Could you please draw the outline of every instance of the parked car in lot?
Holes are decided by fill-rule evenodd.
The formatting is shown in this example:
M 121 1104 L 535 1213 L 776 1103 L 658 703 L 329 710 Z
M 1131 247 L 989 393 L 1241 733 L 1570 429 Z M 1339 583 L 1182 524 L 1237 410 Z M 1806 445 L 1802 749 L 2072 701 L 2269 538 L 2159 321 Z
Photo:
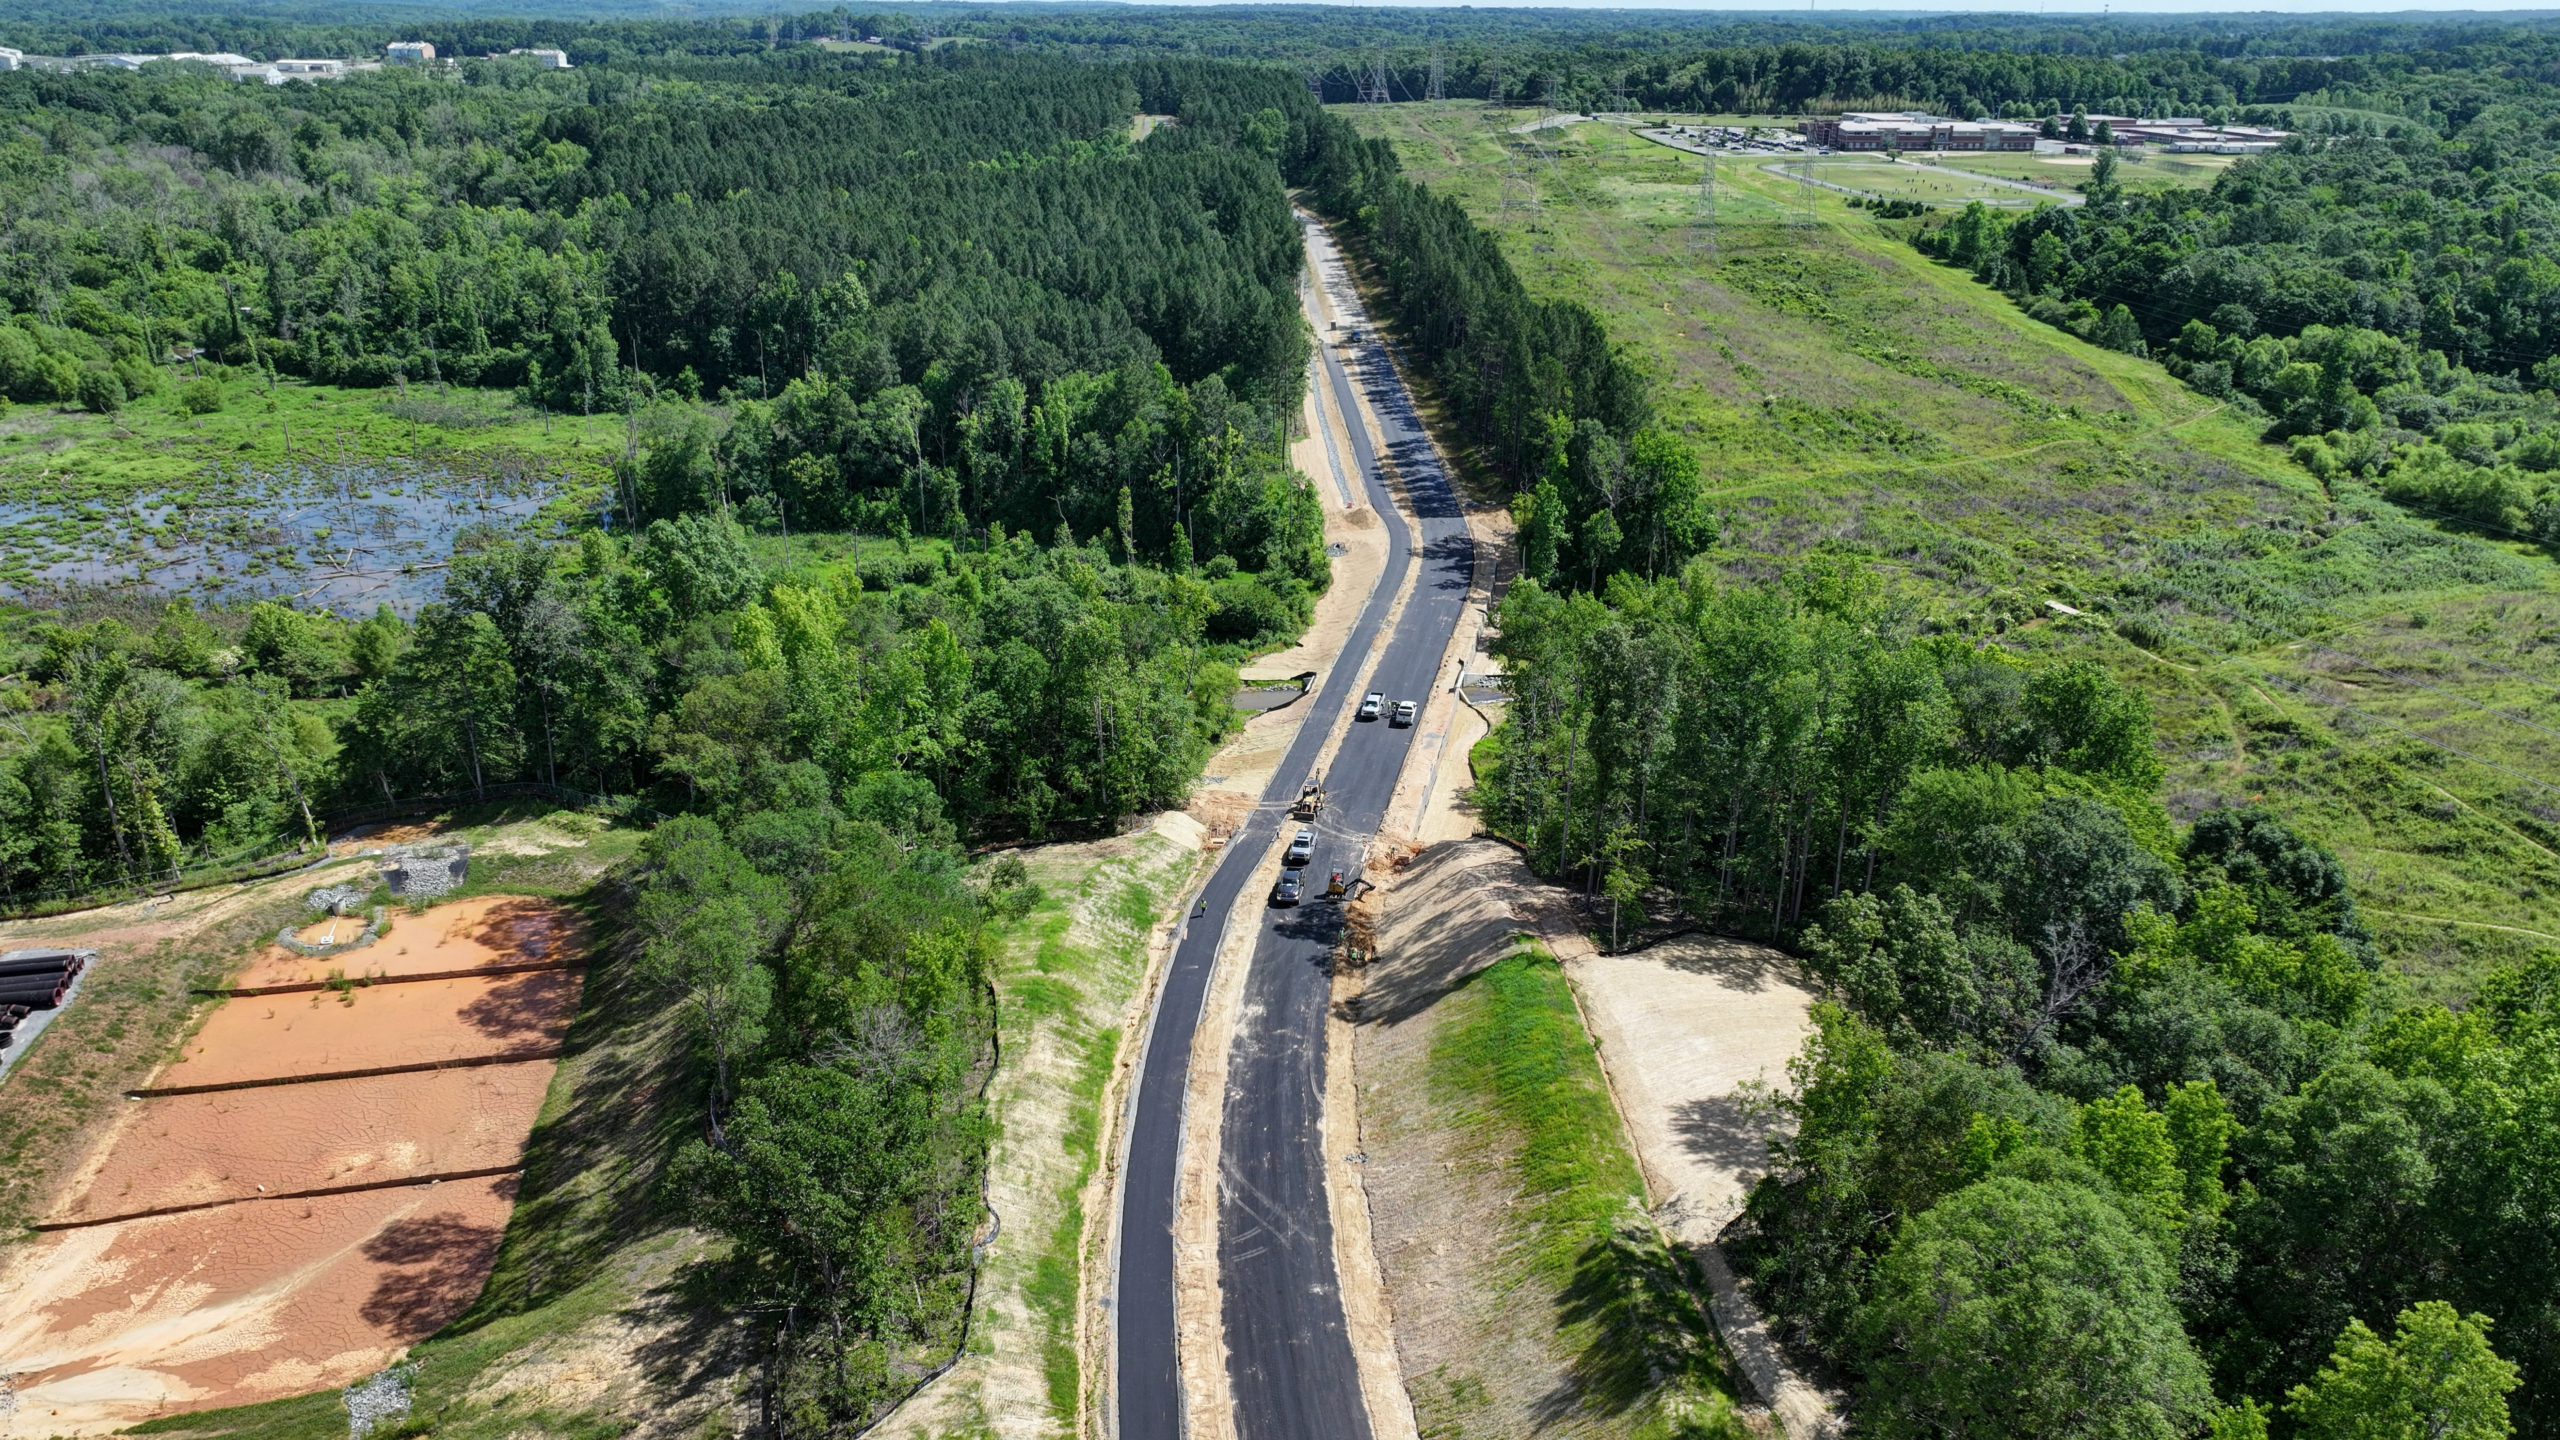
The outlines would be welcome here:
M 1363 721 L 1373 721 L 1378 718 L 1385 698 L 1381 692 L 1370 692 L 1363 699 L 1356 714 L 1356 719 Z
M 1275 906 L 1295 906 L 1301 902 L 1303 891 L 1303 875 L 1298 869 L 1288 869 L 1283 872 L 1273 891 L 1271 903 Z
M 1410 727 L 1415 723 L 1416 713 L 1416 703 L 1412 701 L 1397 702 L 1391 723 L 1394 727 Z
M 1299 828 L 1286 851 L 1285 864 L 1291 867 L 1301 867 L 1310 860 L 1316 840 L 1316 833 L 1311 826 Z

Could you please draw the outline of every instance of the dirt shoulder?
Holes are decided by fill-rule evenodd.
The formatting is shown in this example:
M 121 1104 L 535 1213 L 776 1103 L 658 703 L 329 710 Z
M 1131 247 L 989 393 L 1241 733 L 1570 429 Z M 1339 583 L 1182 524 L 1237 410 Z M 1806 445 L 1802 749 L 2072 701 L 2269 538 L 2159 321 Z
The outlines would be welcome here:
M 1310 478 L 1323 509 L 1325 535 L 1332 562 L 1332 578 L 1298 644 L 1240 666 L 1240 678 L 1279 680 L 1308 675 L 1307 698 L 1255 715 L 1210 759 L 1186 809 L 1220 842 L 1237 828 L 1272 778 L 1356 623 L 1384 570 L 1387 548 L 1384 525 L 1365 499 L 1352 458 L 1331 437 L 1340 419 L 1330 398 L 1311 388 L 1303 403 L 1307 435 L 1292 446 L 1293 464 Z
M 1684 1414 L 1699 1435 L 1750 1434 L 1752 1423 L 1735 1405 L 1704 1313 L 1646 1214 L 1645 1183 L 1610 1105 L 1607 1082 L 1557 963 L 1525 941 L 1571 933 L 1564 892 L 1540 883 L 1507 845 L 1476 838 L 1425 847 L 1354 908 L 1355 937 L 1368 956 L 1354 1013 L 1360 1180 L 1398 1356 L 1420 1434 L 1638 1436 Z

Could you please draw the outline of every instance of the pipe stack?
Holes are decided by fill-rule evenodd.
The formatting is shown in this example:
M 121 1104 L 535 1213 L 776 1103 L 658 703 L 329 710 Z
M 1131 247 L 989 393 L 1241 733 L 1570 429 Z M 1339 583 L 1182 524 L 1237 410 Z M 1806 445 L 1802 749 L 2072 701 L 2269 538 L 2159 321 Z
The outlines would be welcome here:
M 29 1007 L 22 1005 L 0 1005 L 0 1049 L 4 1049 L 14 1041 L 14 1031 L 29 1012 Z
M 63 950 L 20 950 L 0 954 L 0 1006 L 50 1009 L 59 1006 L 95 952 Z

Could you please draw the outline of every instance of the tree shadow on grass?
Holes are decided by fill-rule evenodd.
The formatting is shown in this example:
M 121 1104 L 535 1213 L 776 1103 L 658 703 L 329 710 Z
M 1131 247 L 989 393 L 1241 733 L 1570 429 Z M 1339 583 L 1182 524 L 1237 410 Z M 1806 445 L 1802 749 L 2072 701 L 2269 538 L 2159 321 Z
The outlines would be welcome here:
M 1630 1211 L 1578 1255 L 1572 1279 L 1556 1303 L 1560 1332 L 1587 1337 L 1568 1361 L 1566 1381 L 1540 1400 L 1535 1410 L 1541 1427 L 1563 1423 L 1581 1412 L 1609 1419 L 1627 1414 L 1667 1387 L 1682 1385 L 1702 1390 L 1729 1390 L 1710 1320 L 1699 1304 L 1686 1265 L 1643 1217 Z
M 701 1101 L 699 1081 L 689 1073 L 683 1033 L 659 995 L 621 963 L 619 936 L 597 940 L 585 952 L 592 960 L 564 1040 L 565 1055 L 525 1149 L 521 1192 L 488 1284 L 476 1304 L 451 1327 L 458 1332 L 537 1307 L 582 1287 L 622 1248 L 677 1222 L 656 1202 L 659 1179 L 673 1153 L 697 1132 Z M 590 916 L 583 933 L 611 936 Z

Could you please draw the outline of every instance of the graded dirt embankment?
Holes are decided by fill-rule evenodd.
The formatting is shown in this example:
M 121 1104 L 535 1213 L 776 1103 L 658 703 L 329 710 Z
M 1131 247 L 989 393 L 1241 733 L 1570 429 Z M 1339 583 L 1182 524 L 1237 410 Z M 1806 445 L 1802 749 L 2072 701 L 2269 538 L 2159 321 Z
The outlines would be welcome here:
M 217 1009 L 186 1047 L 186 1056 L 153 1079 L 153 1090 L 225 1086 L 473 1060 L 501 1054 L 531 1057 L 555 1048 L 575 1007 L 580 978 L 572 971 L 540 971 L 513 975 L 366 986 L 290 995 L 234 998 Z
M 46 1223 L 86 1221 L 180 1207 L 510 1166 L 518 1157 L 548 1087 L 551 1065 L 530 1062 L 179 1096 L 143 1102 L 102 1156 L 79 1195 Z
M 1758 1086 L 1778 1087 L 1806 1032 L 1811 995 L 1785 956 L 1762 945 L 1686 936 L 1632 955 L 1600 956 L 1578 931 L 1567 891 L 1539 882 L 1510 847 L 1481 838 L 1428 846 L 1356 908 L 1355 921 L 1371 957 L 1361 980 L 1356 1047 L 1362 1185 L 1368 1198 L 1376 1256 L 1390 1296 L 1399 1358 L 1425 1434 L 1454 1425 L 1470 1436 L 1617 1435 L 1626 1428 L 1580 1400 L 1588 1358 L 1566 1354 L 1555 1344 L 1569 1298 L 1522 1280 L 1503 1218 L 1520 1205 L 1508 1142 L 1470 1111 L 1473 1102 L 1434 1082 L 1433 1053 L 1452 998 L 1478 973 L 1534 937 L 1559 959 L 1597 1048 L 1657 1220 L 1715 1282 L 1717 1327 L 1757 1399 L 1771 1403 L 1790 1434 L 1816 1433 L 1825 1420 L 1820 1397 L 1782 1371 L 1712 1244 L 1765 1164 L 1774 1118 Z
M 0 1351 L 16 1380 L 16 1411 L 0 1415 L 0 1436 L 94 1434 L 163 1414 L 266 1400 L 341 1384 L 377 1369 L 463 1311 L 484 1285 L 516 1197 L 516 1166 L 555 1067 L 506 1057 L 556 1053 L 578 1001 L 581 972 L 558 969 L 233 998 L 218 1003 L 176 1060 L 152 1076 L 91 1147 L 60 1207 L 0 1267 Z M 486 898 L 399 917 L 395 935 L 338 959 L 425 974 L 520 967 L 562 958 L 584 939 L 567 917 L 543 902 Z M 301 978 L 312 962 L 271 949 L 247 971 L 273 984 Z M 347 1080 L 312 1077 L 417 1064 L 470 1066 Z

